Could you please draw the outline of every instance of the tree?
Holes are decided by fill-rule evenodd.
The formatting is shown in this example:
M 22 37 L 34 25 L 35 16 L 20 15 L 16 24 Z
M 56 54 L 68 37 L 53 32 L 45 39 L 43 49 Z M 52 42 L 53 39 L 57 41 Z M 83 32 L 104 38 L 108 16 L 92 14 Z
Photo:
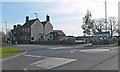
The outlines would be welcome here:
M 118 27 L 118 22 L 116 17 L 109 17 L 108 22 L 108 31 L 110 31 L 111 35 L 112 38 L 113 34 L 117 33 Z
M 105 19 L 103 18 L 96 19 L 92 19 L 92 15 L 90 11 L 88 9 L 87 12 L 85 16 L 84 18 L 83 16 L 83 22 L 82 26 L 81 26 L 84 31 L 83 32 L 85 36 L 88 35 L 95 35 L 96 32 L 102 32 L 106 31 L 106 26 Z M 112 37 L 113 35 L 114 34 L 119 32 L 120 34 L 120 31 L 118 29 L 118 22 L 116 18 L 117 17 L 110 17 L 108 18 L 107 27 L 107 32 L 108 30 L 111 34 Z
M 97 19 L 94 19 L 94 23 L 95 31 L 98 32 L 103 32 L 105 29 L 105 19 L 101 18 Z
M 93 26 L 94 28 L 93 24 L 92 15 L 90 11 L 88 9 L 87 11 L 87 15 L 86 13 L 85 17 L 83 17 L 83 25 L 81 26 L 84 31 L 82 32 L 86 35 L 90 35 L 94 33 L 92 33 L 93 31 Z
M 109 17 L 107 24 L 107 32 L 108 30 L 111 34 L 112 37 L 113 35 L 114 34 L 118 32 L 118 22 L 116 18 L 117 17 Z M 94 19 L 93 25 L 94 27 L 92 28 L 95 28 L 95 32 L 102 32 L 106 31 L 106 27 L 105 20 L 104 18 L 100 18 L 98 19 Z

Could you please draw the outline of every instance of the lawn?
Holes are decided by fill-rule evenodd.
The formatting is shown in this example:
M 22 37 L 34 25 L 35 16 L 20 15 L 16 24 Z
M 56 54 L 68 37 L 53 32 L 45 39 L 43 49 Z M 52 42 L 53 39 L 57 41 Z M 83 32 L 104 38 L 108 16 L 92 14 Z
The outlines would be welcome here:
M 7 46 L 3 46 L 1 47 L 0 48 L 0 56 L 7 56 L 11 54 L 19 52 L 20 50 L 17 48 Z

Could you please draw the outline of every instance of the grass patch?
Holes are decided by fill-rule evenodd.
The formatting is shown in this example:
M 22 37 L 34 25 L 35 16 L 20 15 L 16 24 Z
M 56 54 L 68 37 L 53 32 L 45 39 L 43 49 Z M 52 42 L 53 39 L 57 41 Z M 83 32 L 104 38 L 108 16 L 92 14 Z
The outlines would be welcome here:
M 17 48 L 7 46 L 3 46 L 1 47 L 0 48 L 0 56 L 7 56 L 11 54 L 19 52 L 20 50 Z

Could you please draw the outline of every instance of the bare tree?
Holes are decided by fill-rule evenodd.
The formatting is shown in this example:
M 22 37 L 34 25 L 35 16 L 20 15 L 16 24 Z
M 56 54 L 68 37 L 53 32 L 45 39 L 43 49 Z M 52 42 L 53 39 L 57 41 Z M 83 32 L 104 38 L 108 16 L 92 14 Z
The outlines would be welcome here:
M 109 17 L 108 22 L 108 31 L 110 31 L 111 35 L 112 38 L 113 34 L 117 33 L 118 27 L 118 22 L 116 17 Z
M 106 26 L 105 19 L 103 18 L 96 19 L 92 19 L 92 15 L 90 11 L 88 10 L 85 16 L 84 18 L 83 16 L 83 25 L 81 26 L 84 31 L 83 30 L 84 35 L 95 35 L 96 32 L 102 32 L 106 31 Z M 113 35 L 114 34 L 119 32 L 120 34 L 120 31 L 118 29 L 118 22 L 116 17 L 109 17 L 108 20 L 107 25 L 108 23 L 107 28 L 107 32 L 108 30 L 111 34 L 112 37 Z
M 105 29 L 105 19 L 101 18 L 97 19 L 94 19 L 94 23 L 95 31 L 98 32 L 103 32 Z

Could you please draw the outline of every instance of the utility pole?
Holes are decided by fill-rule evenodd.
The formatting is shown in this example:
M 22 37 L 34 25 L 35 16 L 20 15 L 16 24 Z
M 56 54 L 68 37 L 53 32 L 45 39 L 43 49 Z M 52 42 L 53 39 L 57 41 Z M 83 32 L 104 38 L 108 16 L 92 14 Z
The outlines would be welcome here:
M 36 15 L 36 20 L 38 16 L 38 14 L 37 13 L 33 13 Z
M 7 22 L 5 20 L 4 24 L 5 22 L 6 34 L 7 36 Z
M 107 4 L 106 0 L 105 1 L 105 18 L 106 30 L 107 32 Z

